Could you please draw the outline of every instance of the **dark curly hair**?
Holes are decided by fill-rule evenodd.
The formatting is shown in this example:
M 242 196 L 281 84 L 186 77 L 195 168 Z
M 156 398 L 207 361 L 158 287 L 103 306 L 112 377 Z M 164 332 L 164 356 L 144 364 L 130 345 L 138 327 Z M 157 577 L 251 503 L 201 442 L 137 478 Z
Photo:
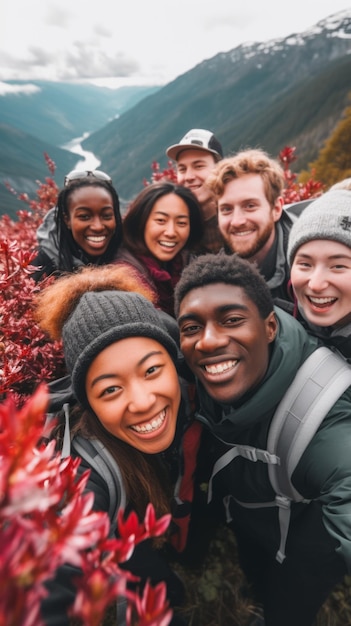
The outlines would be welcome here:
M 90 186 L 100 187 L 106 190 L 111 195 L 116 224 L 116 228 L 112 238 L 106 251 L 99 259 L 99 265 L 107 264 L 113 260 L 123 240 L 122 229 L 122 220 L 120 212 L 120 207 L 119 198 L 116 190 L 110 182 L 94 178 L 87 177 L 85 178 L 72 180 L 69 184 L 62 188 L 58 196 L 57 203 L 55 210 L 55 220 L 59 251 L 59 270 L 71 272 L 74 270 L 72 255 L 76 245 L 73 239 L 72 234 L 65 222 L 65 217 L 69 216 L 68 205 L 70 196 L 76 190 L 83 187 Z
M 264 320 L 273 310 L 273 300 L 268 286 L 265 280 L 256 267 L 244 259 L 235 254 L 228 255 L 223 252 L 216 254 L 207 254 L 199 256 L 190 262 L 183 271 L 180 279 L 175 289 L 175 313 L 177 318 L 179 314 L 180 303 L 189 291 L 211 284 L 218 283 L 223 283 L 239 287 L 243 289 L 247 296 L 256 306 L 260 315 Z
M 167 181 L 163 181 L 148 185 L 136 196 L 129 206 L 123 221 L 124 244 L 133 254 L 140 255 L 148 255 L 149 253 L 144 240 L 145 226 L 151 212 L 157 200 L 164 196 L 171 194 L 175 194 L 184 201 L 189 210 L 190 234 L 185 246 L 185 248 L 190 248 L 199 243 L 203 235 L 204 225 L 200 206 L 194 194 L 188 189 L 175 183 Z

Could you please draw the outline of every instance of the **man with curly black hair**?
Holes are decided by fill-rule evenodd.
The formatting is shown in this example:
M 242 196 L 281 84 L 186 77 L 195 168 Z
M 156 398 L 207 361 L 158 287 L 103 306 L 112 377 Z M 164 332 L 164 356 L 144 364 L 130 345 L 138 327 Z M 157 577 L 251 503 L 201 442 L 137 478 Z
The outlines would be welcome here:
M 180 329 L 181 348 L 186 361 L 196 378 L 199 408 L 195 417 L 211 435 L 206 457 L 212 473 L 209 483 L 209 499 L 236 534 L 241 565 L 253 587 L 257 599 L 263 606 L 266 626 L 312 626 L 317 612 L 331 590 L 351 568 L 351 391 L 350 387 L 335 401 L 297 463 L 291 479 L 292 485 L 304 499 L 300 502 L 292 501 L 286 541 L 282 540 L 285 528 L 280 524 L 285 501 L 276 497 L 271 481 L 268 463 L 285 464 L 284 453 L 274 460 L 268 451 L 267 441 L 274 413 L 303 364 L 319 347 L 318 340 L 308 335 L 302 326 L 291 316 L 273 305 L 271 293 L 264 279 L 253 265 L 235 254 L 203 255 L 191 262 L 184 271 L 176 289 L 176 313 Z

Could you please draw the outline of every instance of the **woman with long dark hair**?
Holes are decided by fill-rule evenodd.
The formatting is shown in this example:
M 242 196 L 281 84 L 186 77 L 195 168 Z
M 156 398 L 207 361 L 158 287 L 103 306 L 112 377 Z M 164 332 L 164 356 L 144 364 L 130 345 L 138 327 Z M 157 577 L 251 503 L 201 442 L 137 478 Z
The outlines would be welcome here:
M 98 170 L 92 171 L 84 171 L 74 170 L 65 177 L 64 186 L 59 193 L 56 207 L 50 210 L 37 232 L 38 246 L 38 253 L 32 265 L 38 268 L 32 276 L 37 281 L 44 277 L 54 274 L 58 276 L 64 272 L 72 272 L 81 266 L 90 265 L 103 265 L 112 262 L 122 242 L 122 222 L 118 194 L 112 183 L 111 178 L 104 172 Z
M 75 403 L 69 417 L 69 430 L 64 416 L 60 419 L 53 434 L 59 450 L 65 448 L 65 453 L 81 459 L 80 472 L 90 469 L 86 490 L 94 493 L 94 510 L 109 512 L 112 529 L 116 519 L 110 513 L 111 498 L 107 480 L 97 470 L 96 456 L 100 456 L 111 467 L 110 472 L 121 475 L 115 499 L 126 512 L 135 511 L 142 520 L 148 504 L 152 503 L 158 517 L 171 512 L 173 490 L 179 476 L 179 458 L 184 432 L 192 425 L 185 385 L 181 383 L 178 368 L 182 359 L 176 342 L 169 329 L 177 322 L 154 307 L 151 292 L 136 283 L 133 274 L 128 274 L 119 266 L 107 266 L 102 268 L 84 268 L 80 271 L 59 278 L 41 291 L 37 298 L 36 316 L 42 328 L 54 339 L 61 339 Z M 154 585 L 162 581 L 166 582 L 168 598 L 172 606 L 178 606 L 183 600 L 183 588 L 179 578 L 171 569 L 164 553 L 164 543 L 148 540 L 137 547 L 125 567 L 138 577 L 137 587 L 142 589 L 147 579 Z M 74 573 L 68 565 L 58 570 L 56 580 L 48 582 L 49 595 L 43 604 L 44 621 L 49 626 L 66 626 L 68 606 L 75 598 Z M 81 452 L 83 443 L 96 442 L 109 454 L 99 452 L 91 456 L 90 463 Z M 182 618 L 173 616 L 172 626 L 184 625 Z
M 174 317 L 173 302 L 173 292 L 183 269 L 190 259 L 190 251 L 201 239 L 203 232 L 203 221 L 201 209 L 195 196 L 189 189 L 172 182 L 163 181 L 149 185 L 143 189 L 131 203 L 124 218 L 123 223 L 124 242 L 117 255 L 117 262 L 123 264 L 127 269 L 133 267 L 147 284 L 151 286 L 156 296 L 156 306 Z

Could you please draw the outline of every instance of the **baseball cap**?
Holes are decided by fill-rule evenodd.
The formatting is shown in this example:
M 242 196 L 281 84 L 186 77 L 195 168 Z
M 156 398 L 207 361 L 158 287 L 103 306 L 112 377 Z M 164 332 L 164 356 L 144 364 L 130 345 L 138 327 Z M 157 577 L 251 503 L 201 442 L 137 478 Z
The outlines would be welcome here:
M 180 152 L 187 149 L 197 149 L 206 151 L 214 155 L 216 162 L 223 158 L 223 150 L 220 143 L 211 131 L 203 129 L 192 129 L 185 134 L 178 144 L 171 145 L 166 151 L 167 156 L 176 161 Z

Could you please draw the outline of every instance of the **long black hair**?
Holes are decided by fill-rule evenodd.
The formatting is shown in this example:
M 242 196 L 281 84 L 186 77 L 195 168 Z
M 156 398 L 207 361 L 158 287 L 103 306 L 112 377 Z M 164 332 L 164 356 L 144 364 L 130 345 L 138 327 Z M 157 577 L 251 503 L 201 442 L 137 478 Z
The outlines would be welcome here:
M 148 255 L 149 253 L 144 241 L 145 227 L 146 223 L 157 200 L 164 196 L 171 194 L 175 194 L 184 201 L 188 208 L 189 212 L 190 232 L 189 237 L 184 247 L 190 248 L 201 240 L 204 228 L 201 208 L 195 195 L 187 188 L 169 181 L 161 181 L 147 186 L 136 196 L 129 206 L 123 221 L 124 241 L 125 246 L 134 254 L 139 254 Z
M 103 265 L 112 262 L 123 239 L 122 220 L 120 210 L 120 205 L 118 195 L 116 189 L 109 181 L 91 177 L 80 178 L 73 180 L 63 187 L 58 196 L 57 205 L 55 211 L 56 232 L 57 234 L 59 258 L 59 270 L 72 272 L 74 269 L 73 257 L 77 257 L 85 264 L 92 263 L 96 265 Z M 65 220 L 69 215 L 68 205 L 71 194 L 76 190 L 87 186 L 91 186 L 100 187 L 106 190 L 112 197 L 113 207 L 116 225 L 115 231 L 105 253 L 99 257 L 91 259 L 86 254 L 75 241 L 70 230 L 66 225 Z

